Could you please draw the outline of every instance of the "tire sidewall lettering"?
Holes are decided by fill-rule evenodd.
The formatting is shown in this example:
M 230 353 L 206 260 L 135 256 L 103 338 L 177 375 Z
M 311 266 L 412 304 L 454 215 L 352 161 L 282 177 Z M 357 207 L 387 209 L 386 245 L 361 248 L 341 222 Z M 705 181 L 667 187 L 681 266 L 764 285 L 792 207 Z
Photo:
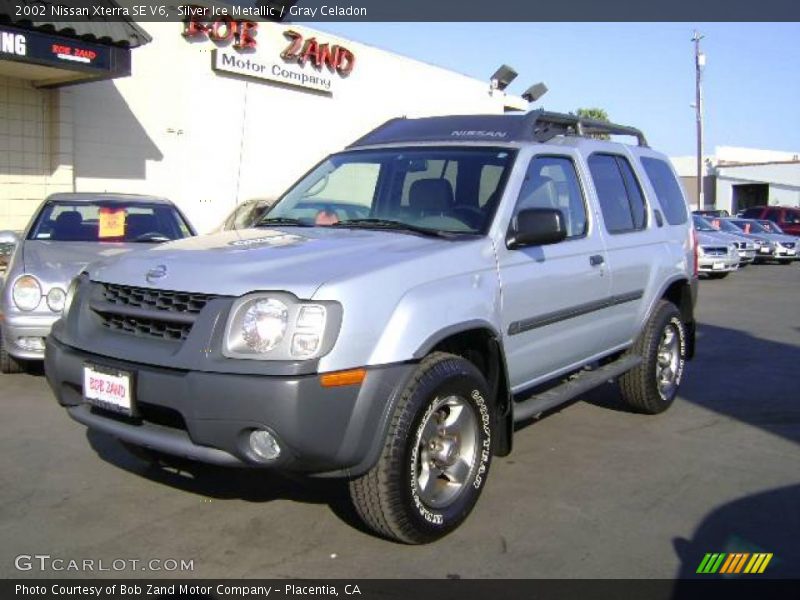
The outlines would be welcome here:
M 416 442 L 421 435 L 424 425 L 432 414 L 437 399 L 444 393 L 440 388 L 426 400 L 427 407 L 413 431 L 413 445 L 408 456 L 408 481 L 411 501 L 419 517 L 428 525 L 437 528 L 445 528 L 448 524 L 447 512 L 454 507 L 463 506 L 469 497 L 470 492 L 467 488 L 444 511 L 431 509 L 421 500 L 417 487 L 416 466 L 420 448 Z M 472 384 L 466 389 L 463 384 L 455 383 L 458 388 L 458 395 L 470 400 L 469 404 L 477 417 L 479 442 L 476 459 L 477 465 L 472 468 L 471 481 L 466 482 L 465 486 L 472 489 L 473 494 L 479 490 L 485 482 L 491 459 L 491 414 L 483 392 Z M 460 513 L 462 509 L 460 508 L 455 512 Z

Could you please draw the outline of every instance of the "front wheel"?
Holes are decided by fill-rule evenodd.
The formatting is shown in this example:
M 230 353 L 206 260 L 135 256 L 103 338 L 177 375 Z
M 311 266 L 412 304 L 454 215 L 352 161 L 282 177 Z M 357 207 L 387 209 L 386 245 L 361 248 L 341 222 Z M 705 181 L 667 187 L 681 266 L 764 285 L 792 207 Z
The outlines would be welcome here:
M 394 413 L 380 458 L 375 466 L 364 475 L 351 481 L 349 487 L 353 504 L 365 524 L 382 536 L 409 544 L 428 543 L 440 538 L 457 528 L 467 517 L 476 503 L 486 481 L 491 461 L 493 405 L 484 376 L 472 363 L 455 355 L 437 352 L 427 357 L 420 363 L 400 399 Z
M 620 377 L 620 389 L 623 401 L 636 411 L 649 414 L 656 414 L 667 410 L 674 401 L 682 378 L 685 362 L 687 343 L 686 327 L 676 306 L 670 302 L 661 299 L 644 328 L 630 352 L 642 357 L 642 363 Z

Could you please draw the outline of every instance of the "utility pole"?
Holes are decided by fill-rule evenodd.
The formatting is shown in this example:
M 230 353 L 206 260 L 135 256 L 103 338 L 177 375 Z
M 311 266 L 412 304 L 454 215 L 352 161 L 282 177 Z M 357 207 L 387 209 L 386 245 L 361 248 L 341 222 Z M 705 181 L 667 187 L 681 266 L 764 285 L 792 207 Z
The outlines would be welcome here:
M 692 40 L 695 46 L 696 95 L 695 102 L 696 115 L 697 157 L 696 171 L 697 181 L 697 209 L 701 211 L 704 207 L 703 178 L 703 112 L 702 79 L 702 71 L 705 64 L 705 56 L 700 50 L 700 40 L 704 37 L 699 32 L 695 30 Z

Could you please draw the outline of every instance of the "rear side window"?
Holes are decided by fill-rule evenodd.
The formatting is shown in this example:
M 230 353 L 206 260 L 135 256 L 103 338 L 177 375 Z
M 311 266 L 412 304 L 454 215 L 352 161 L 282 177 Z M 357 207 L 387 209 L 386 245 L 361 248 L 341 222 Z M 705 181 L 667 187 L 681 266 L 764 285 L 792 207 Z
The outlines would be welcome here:
M 686 223 L 688 216 L 687 207 L 680 186 L 668 164 L 663 160 L 647 157 L 641 157 L 641 163 L 652 185 L 667 222 L 671 225 L 678 225 Z
M 646 223 L 646 207 L 641 189 L 629 163 L 624 157 L 605 154 L 594 154 L 589 157 L 588 164 L 597 193 L 606 228 L 610 233 L 622 233 L 644 229 Z

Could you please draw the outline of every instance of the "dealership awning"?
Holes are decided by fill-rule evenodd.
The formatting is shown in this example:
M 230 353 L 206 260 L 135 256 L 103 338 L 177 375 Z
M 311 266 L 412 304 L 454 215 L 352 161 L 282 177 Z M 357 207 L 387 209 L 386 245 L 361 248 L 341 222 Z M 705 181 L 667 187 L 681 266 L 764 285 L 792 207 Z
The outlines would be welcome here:
M 0 75 L 30 80 L 40 87 L 51 87 L 130 75 L 130 50 L 151 41 L 151 37 L 138 24 L 118 18 L 108 19 L 101 17 L 65 22 L 53 21 L 25 15 L 19 7 L 43 5 L 51 3 L 31 0 L 0 0 Z M 98 4 L 112 7 L 119 6 L 112 0 L 94 0 L 93 4 Z

